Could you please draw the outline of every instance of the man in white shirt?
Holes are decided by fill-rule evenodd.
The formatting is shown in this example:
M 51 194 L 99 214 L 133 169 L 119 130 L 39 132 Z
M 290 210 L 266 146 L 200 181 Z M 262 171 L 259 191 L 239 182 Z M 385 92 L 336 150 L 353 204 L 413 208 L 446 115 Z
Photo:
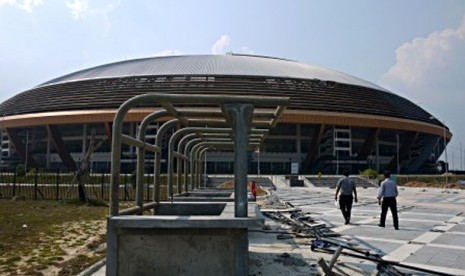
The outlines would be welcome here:
M 381 205 L 381 213 L 379 227 L 385 227 L 385 222 L 388 208 L 390 209 L 392 214 L 394 227 L 397 230 L 399 230 L 398 216 L 397 211 L 397 205 L 396 198 L 398 195 L 398 191 L 396 183 L 390 178 L 390 172 L 385 170 L 384 174 L 385 180 L 381 183 L 378 195 L 378 204 Z

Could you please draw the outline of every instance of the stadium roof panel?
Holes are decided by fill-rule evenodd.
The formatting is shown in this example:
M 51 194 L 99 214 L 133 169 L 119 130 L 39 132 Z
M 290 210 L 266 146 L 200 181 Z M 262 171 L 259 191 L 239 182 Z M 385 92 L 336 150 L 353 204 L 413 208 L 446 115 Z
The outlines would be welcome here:
M 51 80 L 38 86 L 44 86 L 61 83 L 92 79 L 109 78 L 129 77 L 134 76 L 174 76 L 179 75 L 184 76 L 188 75 L 217 76 L 227 75 L 230 76 L 252 76 L 301 79 L 316 79 L 324 81 L 330 81 L 353 85 L 361 86 L 383 91 L 388 92 L 386 89 L 364 80 L 336 71 L 295 61 L 271 57 L 251 55 L 233 54 L 225 55 L 197 55 L 175 56 L 156 57 L 130 60 L 107 64 L 79 71 L 60 77 Z

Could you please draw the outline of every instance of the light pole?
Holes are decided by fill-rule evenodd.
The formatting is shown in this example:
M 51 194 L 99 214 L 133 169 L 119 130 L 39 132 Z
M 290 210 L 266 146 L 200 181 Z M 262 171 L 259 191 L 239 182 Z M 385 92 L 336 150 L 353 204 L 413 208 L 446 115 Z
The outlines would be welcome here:
M 204 160 L 204 186 L 206 189 L 207 185 L 207 151 L 205 151 Z
M 257 162 L 258 160 L 257 165 L 257 174 L 259 178 L 260 176 L 260 148 L 258 148 L 257 151 L 257 160 L 258 158 Z
M 446 128 L 445 121 L 440 120 L 437 118 L 433 116 L 431 116 L 430 119 L 432 120 L 436 119 L 440 121 L 442 123 L 443 133 L 443 140 L 445 159 L 445 172 L 446 184 L 448 184 L 448 159 L 447 150 L 446 133 Z
M 396 157 L 397 161 L 396 162 L 397 174 L 400 174 L 399 156 L 399 134 L 396 134 Z
M 25 160 L 25 168 L 24 170 L 26 174 L 27 172 L 28 156 L 28 146 L 29 140 L 28 142 L 29 138 L 29 132 L 30 131 L 26 130 L 26 145 Z
M 443 129 L 444 141 L 444 145 L 445 161 L 445 172 L 446 180 L 446 184 L 448 184 L 448 162 L 447 149 L 446 134 L 446 130 L 445 123 L 443 123 Z
M 460 142 L 460 161 L 461 159 L 460 164 L 461 170 L 463 170 L 463 155 L 462 142 Z

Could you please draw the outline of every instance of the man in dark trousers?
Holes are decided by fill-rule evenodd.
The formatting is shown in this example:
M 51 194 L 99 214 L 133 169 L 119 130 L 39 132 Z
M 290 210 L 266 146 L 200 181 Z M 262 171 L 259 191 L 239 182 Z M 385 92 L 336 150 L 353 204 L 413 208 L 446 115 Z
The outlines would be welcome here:
M 398 191 L 396 183 L 390 178 L 390 172 L 385 170 L 384 174 L 385 180 L 381 183 L 378 195 L 378 204 L 381 205 L 381 212 L 380 223 L 377 225 L 380 227 L 385 227 L 385 222 L 388 208 L 390 209 L 392 214 L 394 227 L 397 230 L 399 230 L 398 216 L 397 211 L 397 205 L 396 198 L 398 195 Z
M 345 220 L 345 224 L 350 224 L 351 212 L 352 205 L 354 198 L 356 203 L 358 202 L 355 182 L 349 178 L 349 172 L 345 171 L 343 174 L 344 176 L 338 182 L 336 187 L 335 200 L 338 201 L 338 196 L 339 190 L 341 193 L 339 199 L 339 205 L 342 213 Z

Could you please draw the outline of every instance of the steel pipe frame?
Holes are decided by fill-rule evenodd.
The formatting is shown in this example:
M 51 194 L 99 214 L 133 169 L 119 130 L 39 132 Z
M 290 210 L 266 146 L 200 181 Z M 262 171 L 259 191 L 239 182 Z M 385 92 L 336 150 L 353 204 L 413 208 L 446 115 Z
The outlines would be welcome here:
M 136 189 L 136 206 L 140 207 L 140 211 L 137 212 L 140 216 L 143 212 L 143 178 L 144 174 L 143 174 L 145 162 L 145 149 L 137 146 L 137 154 Z M 146 129 L 151 122 L 162 117 L 166 116 L 170 114 L 169 112 L 164 110 L 160 110 L 153 113 L 145 117 L 139 126 L 137 137 L 139 141 L 145 141 Z M 155 187 L 155 180 L 154 182 L 154 189 Z
M 229 133 L 233 132 L 231 128 L 213 128 L 203 127 L 205 128 L 197 127 L 186 127 L 175 132 L 171 137 L 168 144 L 168 172 L 167 183 L 169 186 L 168 197 L 173 198 L 173 180 L 174 170 L 173 166 L 174 156 L 175 151 L 174 150 L 174 144 L 177 138 L 182 135 L 186 132 L 201 132 L 202 135 L 208 133 L 216 135 L 222 133 Z M 180 194 L 181 189 L 179 179 L 180 174 L 179 170 L 181 162 L 178 159 L 177 166 L 178 170 L 177 173 L 178 177 L 177 182 L 177 193 Z M 252 135 L 258 135 L 257 131 L 263 133 L 268 131 L 266 130 L 250 130 L 256 132 Z M 181 155 L 181 150 L 176 151 Z M 255 138 L 250 138 L 251 142 Z M 207 136 L 211 139 L 213 137 Z
M 168 191 L 168 197 L 173 198 L 173 189 L 172 185 L 173 173 L 173 160 L 174 144 L 177 138 L 183 134 L 187 132 L 198 132 L 221 133 L 228 133 L 232 132 L 232 128 L 223 128 L 193 127 L 187 127 L 176 131 L 171 137 L 168 143 L 168 161 L 167 159 L 168 166 L 167 173 L 168 171 L 167 184 L 169 188 Z M 180 188 L 178 185 L 178 194 L 180 190 Z
M 232 140 L 223 138 L 221 138 L 213 137 L 209 138 L 207 142 L 211 145 L 215 145 L 215 149 L 229 145 L 230 150 L 232 145 L 233 146 L 234 146 L 234 142 Z M 259 138 L 250 138 L 249 141 L 249 146 L 251 146 L 260 147 L 261 143 L 261 139 Z M 193 165 L 192 163 L 194 173 L 195 171 L 196 171 L 198 175 L 199 170 L 198 168 L 198 164 L 202 165 L 203 164 L 201 159 L 199 158 L 194 158 Z M 198 189 L 198 182 L 194 182 L 194 184 L 196 183 Z M 197 179 L 200 179 L 200 176 L 197 175 Z M 191 174 L 194 174 L 192 171 Z
M 186 172 L 188 163 L 188 158 L 184 153 L 183 155 L 184 149 L 184 147 L 188 140 L 192 138 L 197 137 L 197 133 L 186 134 L 179 142 L 178 145 L 178 153 L 182 154 L 184 157 L 182 161 L 178 158 L 177 167 L 177 186 L 179 187 L 181 181 L 181 177 L 184 181 L 185 182 L 180 185 L 184 184 L 184 192 L 188 193 L 187 187 L 188 187 L 187 183 L 187 179 L 184 177 L 182 177 L 182 174 Z
M 234 148 L 235 143 L 234 142 L 224 141 L 223 142 L 219 141 L 210 141 L 212 142 L 206 141 L 208 142 L 201 142 L 195 145 L 192 149 L 190 154 L 191 170 L 191 179 L 192 189 L 194 189 L 194 186 L 198 186 L 198 164 L 199 160 L 198 153 L 202 148 L 207 146 L 211 146 L 215 149 L 222 147 L 231 148 L 235 149 Z M 250 145 L 253 146 L 258 146 L 261 144 L 258 142 L 251 142 Z M 247 191 L 247 186 L 246 188 L 246 193 Z
M 190 154 L 191 169 L 192 167 L 193 169 L 191 172 L 191 178 L 193 182 L 193 187 L 198 187 L 199 160 L 199 152 L 205 148 L 212 147 L 210 148 L 215 148 L 215 145 L 227 143 L 234 144 L 231 142 L 213 142 L 206 141 L 199 143 L 192 147 Z
M 202 155 L 206 154 L 207 151 L 211 149 L 211 147 L 207 147 L 202 149 L 200 149 L 198 154 L 199 156 L 198 160 L 199 168 L 197 172 L 199 176 L 198 179 L 198 183 L 197 188 L 200 188 L 200 184 L 203 183 L 204 183 L 205 180 L 201 178 L 202 174 L 204 179 L 206 175 L 201 173 L 204 172 L 205 166 L 204 168 L 205 164 L 202 161 Z
M 181 167 L 181 162 L 179 159 L 183 159 L 184 171 L 183 169 L 184 174 L 183 178 L 184 182 L 184 192 L 188 192 L 188 184 L 187 177 L 188 179 L 189 158 L 186 152 L 184 152 L 184 145 L 186 141 L 192 137 L 196 137 L 200 136 L 199 141 L 205 140 L 205 133 L 202 134 L 198 133 L 193 133 L 187 135 L 182 138 L 178 144 L 178 152 L 174 151 L 175 155 L 177 152 L 178 156 L 178 166 L 177 165 L 178 172 L 177 170 L 178 181 L 181 177 L 181 173 L 182 173 L 180 169 L 182 166 Z M 180 190 L 180 188 L 179 183 L 177 180 L 178 194 Z M 210 140 L 212 136 L 208 135 L 208 136 Z M 182 156 L 182 158 L 179 158 L 179 156 Z M 214 134 L 216 133 L 211 133 Z M 215 134 L 218 135 L 220 134 Z
M 161 185 L 160 181 L 161 163 L 161 154 L 155 154 L 154 169 L 154 185 L 153 201 L 158 203 L 160 200 L 160 189 Z M 155 141 L 156 145 L 157 146 L 161 147 L 162 139 L 163 136 L 168 129 L 181 122 L 177 119 L 173 119 L 165 123 L 159 128 L 157 132 Z
M 143 185 L 142 181 L 143 177 L 143 169 L 145 157 L 145 150 L 146 142 L 141 146 L 137 146 L 137 154 L 136 187 L 136 204 L 139 208 L 138 214 L 142 214 L 143 210 Z M 146 129 L 149 124 L 159 118 L 171 115 L 171 113 L 165 110 L 161 110 L 153 113 L 145 117 L 141 124 L 140 124 L 137 137 L 138 141 L 144 141 L 145 139 Z M 164 133 L 169 126 L 166 126 L 167 128 L 157 131 L 157 136 L 156 141 L 161 141 L 161 137 Z M 154 193 L 153 198 L 157 198 L 156 193 L 157 193 L 155 188 L 160 178 L 158 173 L 158 177 L 154 177 Z M 154 175 L 156 174 L 155 169 L 157 167 L 160 172 L 160 164 L 154 160 Z M 156 148 L 160 149 L 160 142 Z M 125 138 L 123 135 L 123 141 L 130 138 Z M 191 111 L 183 113 L 188 115 Z M 158 135 L 160 132 L 160 138 Z
M 194 180 L 192 177 L 189 182 L 189 174 L 191 174 L 191 176 L 194 169 L 194 164 L 191 162 L 189 162 L 190 158 L 184 160 L 184 165 L 185 169 L 184 174 L 184 179 L 185 189 L 187 192 L 188 188 L 188 184 L 190 181 L 191 185 L 191 190 L 195 189 L 194 184 Z M 196 138 L 186 143 L 183 154 L 187 157 L 188 153 L 195 144 L 200 142 L 204 140 L 201 138 Z
M 206 149 L 199 149 L 197 155 L 199 156 L 196 158 L 194 158 L 197 165 L 197 171 L 196 169 L 197 176 L 197 180 L 196 185 L 197 183 L 197 188 L 199 188 L 202 181 L 201 177 L 203 169 L 202 166 L 203 164 L 201 155 L 205 152 L 202 151 Z M 212 140 L 209 144 L 214 145 L 213 149 L 218 149 L 222 147 L 225 148 L 234 148 L 234 142 L 230 141 L 225 141 L 221 142 L 221 141 Z M 259 146 L 261 143 L 258 141 L 250 141 L 249 146 Z
M 148 147 L 151 145 L 144 142 L 145 138 L 145 132 L 148 125 L 153 121 L 159 118 L 171 115 L 171 113 L 165 110 L 160 110 L 146 116 L 139 127 L 138 135 L 137 140 L 125 135 L 122 135 L 122 141 L 131 144 L 137 147 L 137 163 L 136 186 L 136 206 L 140 207 L 140 213 L 141 215 L 143 204 L 143 186 L 142 182 L 143 176 L 143 169 L 145 157 L 145 151 L 143 147 Z M 156 171 L 160 172 L 160 166 L 161 166 L 159 157 L 155 157 L 154 164 L 154 193 L 153 197 L 156 202 L 159 202 L 159 189 L 155 188 L 160 180 L 160 174 Z M 164 124 L 166 128 L 162 128 L 157 132 L 156 141 L 160 141 L 159 143 L 156 143 L 155 148 L 159 150 L 161 146 L 161 139 L 165 131 L 170 127 L 175 125 L 168 125 Z M 182 115 L 189 115 L 194 111 L 184 111 Z M 209 121 L 202 121 L 201 123 L 209 124 Z M 181 162 L 178 162 L 178 169 L 181 165 Z M 172 164 L 171 158 L 168 164 Z M 134 143 L 130 143 L 129 141 L 133 141 L 134 139 Z M 179 176 L 176 182 L 179 182 Z M 177 189 L 180 190 L 179 184 Z M 137 142 L 140 144 L 133 144 Z M 158 156 L 157 152 L 154 153 Z M 219 115 L 219 112 L 215 113 Z M 185 122 L 187 120 L 182 120 Z
M 173 173 L 173 144 L 175 140 L 178 136 L 188 131 L 184 129 L 190 129 L 190 131 L 198 132 L 219 133 L 223 132 L 224 133 L 232 132 L 232 128 L 229 128 L 229 131 L 219 131 L 223 128 L 193 127 L 184 128 L 177 131 L 173 134 L 169 141 L 168 148 L 168 158 L 167 162 L 168 168 L 167 184 L 168 188 L 167 194 L 168 198 L 173 199 L 173 189 L 172 185 Z M 154 201 L 159 202 L 160 196 L 160 177 L 161 159 L 159 154 L 155 154 L 156 158 L 154 164 L 155 162 L 154 171 L 155 169 L 154 186 Z M 156 146 L 161 148 L 161 141 L 162 136 L 167 129 L 173 126 L 177 123 L 181 123 L 181 121 L 177 119 L 172 119 L 174 120 L 169 121 L 162 125 L 157 133 L 156 138 Z M 250 129 L 251 135 L 257 135 L 262 134 L 264 135 L 268 133 L 268 129 Z M 211 121 L 205 120 L 200 123 L 209 125 L 207 124 Z M 182 189 L 177 184 L 178 192 Z M 175 134 L 179 132 L 181 134 Z
M 193 165 L 188 156 L 187 161 L 186 159 L 184 163 L 186 170 L 185 169 L 184 179 L 187 191 L 188 182 L 189 183 L 191 183 L 191 190 L 193 190 L 194 189 L 193 180 L 191 177 L 189 180 L 189 174 L 191 174 L 193 170 Z M 191 152 L 191 148 L 202 141 L 204 140 L 201 138 L 195 138 L 190 141 L 186 143 L 186 145 L 184 149 L 184 155 L 187 156 L 188 152 Z
M 137 140 L 131 137 L 123 135 L 122 141 L 134 145 L 137 149 L 137 159 L 136 182 L 136 204 L 139 208 L 138 214 L 142 214 L 143 210 L 143 185 L 142 181 L 143 177 L 143 169 L 145 157 L 145 148 L 151 146 L 144 142 L 146 129 L 149 124 L 156 119 L 170 115 L 171 113 L 165 110 L 160 110 L 146 116 L 140 125 L 137 137 Z M 161 145 L 161 137 L 170 126 L 169 125 L 164 129 L 160 128 L 161 131 L 158 131 L 156 141 L 160 141 L 160 143 L 156 143 L 155 147 L 159 152 Z M 177 162 L 177 182 L 178 194 L 181 190 L 179 182 L 181 175 L 181 170 L 182 162 Z M 158 175 L 154 179 L 154 198 L 159 198 L 159 189 L 155 188 L 160 179 L 160 174 L 154 173 L 154 175 Z M 160 171 L 160 162 L 156 156 L 154 163 L 154 171 Z M 171 183 L 172 179 L 172 174 L 168 174 L 168 183 Z M 168 165 L 172 165 L 172 158 L 169 158 Z M 187 112 L 183 112 L 183 115 L 187 115 L 191 114 L 191 111 Z M 134 141 L 134 143 L 130 143 L 127 141 Z M 170 149 L 169 154 L 173 153 Z M 172 169 L 168 172 L 172 173 Z M 208 121 L 204 122 L 208 124 Z M 158 135 L 160 132 L 160 138 Z M 139 144 L 133 144 L 137 142 Z
M 196 188 L 198 188 L 198 182 L 197 184 L 198 178 L 198 169 L 199 171 L 198 164 L 198 152 L 206 148 L 212 147 L 211 142 L 200 142 L 192 147 L 192 149 L 190 153 L 191 172 L 191 186 L 192 190 Z
M 122 128 L 124 117 L 131 108 L 141 103 L 153 102 L 161 105 L 170 113 L 183 123 L 187 123 L 186 119 L 180 117 L 180 115 L 171 103 L 209 104 L 213 104 L 222 106 L 222 110 L 229 110 L 223 108 L 225 104 L 238 106 L 246 104 L 253 107 L 258 106 L 277 106 L 271 125 L 275 125 L 285 108 L 289 102 L 289 98 L 285 97 L 269 97 L 261 98 L 250 96 L 236 96 L 214 95 L 193 95 L 171 94 L 158 94 L 150 93 L 136 96 L 124 102 L 117 111 L 113 121 L 111 161 L 112 159 L 111 170 L 110 205 L 110 216 L 117 216 L 119 212 L 119 198 L 118 200 L 120 180 L 120 173 L 122 134 Z M 236 128 L 243 130 L 245 125 L 235 123 Z M 238 117 L 236 115 L 232 122 L 234 123 Z M 244 146 L 240 146 L 241 150 L 244 150 Z M 154 198 L 156 198 L 156 194 L 154 191 Z

